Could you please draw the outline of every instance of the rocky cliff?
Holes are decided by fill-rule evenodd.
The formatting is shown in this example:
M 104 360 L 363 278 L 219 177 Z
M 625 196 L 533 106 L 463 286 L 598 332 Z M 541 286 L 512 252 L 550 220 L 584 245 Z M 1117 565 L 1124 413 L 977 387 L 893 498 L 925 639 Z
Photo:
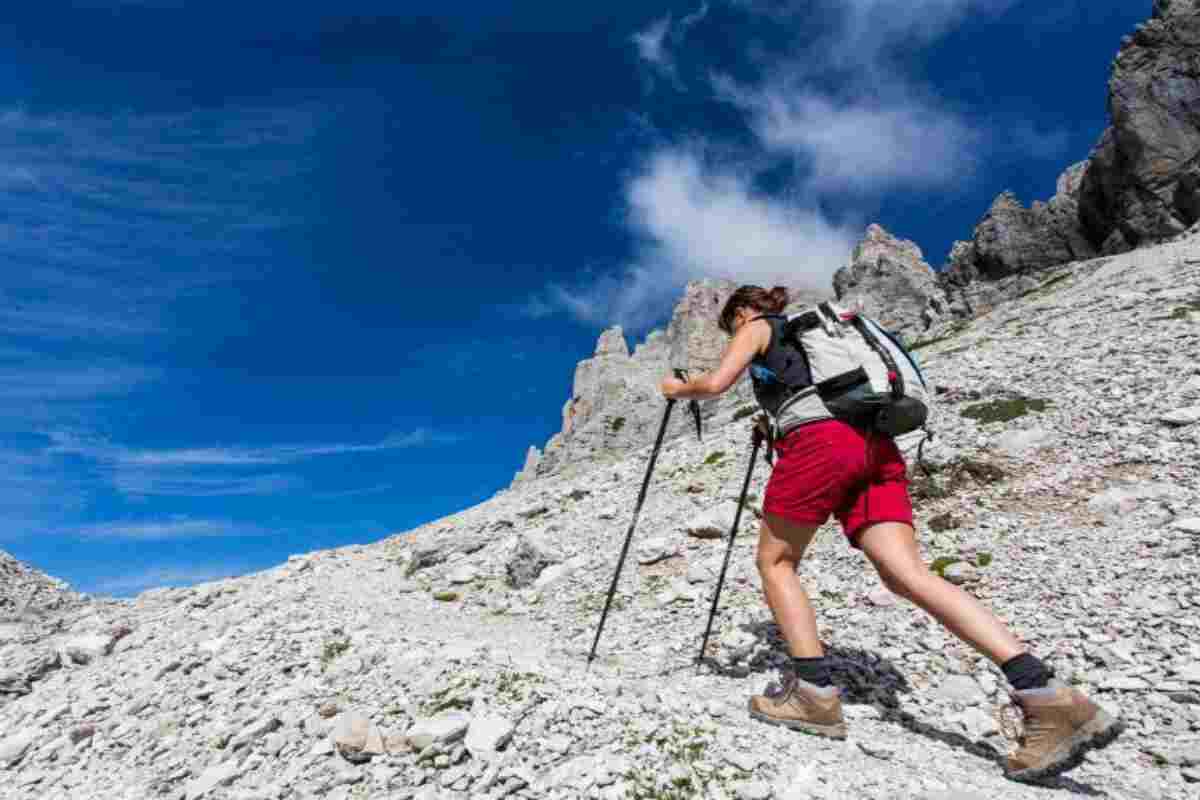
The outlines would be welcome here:
M 942 280 L 954 316 L 962 317 L 1010 299 L 1040 282 L 1037 273 L 1071 262 L 1169 240 L 1200 221 L 1200 4 L 1195 0 L 1157 0 L 1152 18 L 1123 40 L 1112 67 L 1108 90 L 1108 111 L 1111 123 L 1087 160 L 1069 167 L 1058 180 L 1055 197 L 1025 209 L 1012 193 L 1001 193 L 977 226 L 970 241 L 956 243 L 949 256 Z
M 1111 124 L 1094 150 L 1082 184 L 1080 200 L 1081 219 L 1093 243 L 1106 253 L 1122 252 L 1136 246 L 1162 241 L 1182 232 L 1200 220 L 1200 3 L 1195 0 L 1156 0 L 1153 17 L 1122 41 L 1109 82 L 1108 108 Z
M 837 272 L 832 280 L 837 301 L 849 306 L 861 307 L 866 314 L 881 322 L 886 327 L 913 340 L 933 325 L 946 311 L 944 294 L 939 285 L 934 271 L 924 260 L 921 250 L 915 243 L 898 239 L 878 225 L 870 225 L 863 240 L 853 251 L 848 265 Z
M 695 374 L 717 366 L 728 339 L 717 327 L 717 313 L 738 285 L 729 281 L 706 280 L 689 283 L 665 331 L 653 331 L 631 354 L 620 326 L 602 332 L 593 356 L 577 364 L 571 394 L 564 407 L 562 429 L 550 439 L 542 452 L 532 446 L 513 486 L 553 474 L 572 474 L 595 468 L 655 439 L 665 407 L 657 385 L 673 368 L 685 368 Z M 701 403 L 704 425 L 725 423 L 750 402 L 751 392 L 745 380 L 721 399 Z M 691 416 L 680 405 L 669 425 L 667 438 L 695 434 Z M 791 289 L 794 308 L 820 299 L 809 290 Z

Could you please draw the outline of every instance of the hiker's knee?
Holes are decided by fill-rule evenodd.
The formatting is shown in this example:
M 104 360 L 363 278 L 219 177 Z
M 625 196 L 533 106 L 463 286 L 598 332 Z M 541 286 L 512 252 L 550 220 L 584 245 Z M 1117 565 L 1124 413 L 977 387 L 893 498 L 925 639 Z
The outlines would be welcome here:
M 911 599 L 911 584 L 907 583 L 896 576 L 888 575 L 881 575 L 881 580 L 887 590 L 893 594 L 906 599 Z
M 794 572 L 796 568 L 796 561 L 783 552 L 767 550 L 760 548 L 756 555 L 755 561 L 756 567 L 761 577 L 765 578 L 778 572 Z
M 923 565 L 919 568 L 910 565 L 906 565 L 898 570 L 890 570 L 886 573 L 880 572 L 881 580 L 887 589 L 894 594 L 905 599 L 913 600 L 920 595 L 923 585 L 933 576 Z

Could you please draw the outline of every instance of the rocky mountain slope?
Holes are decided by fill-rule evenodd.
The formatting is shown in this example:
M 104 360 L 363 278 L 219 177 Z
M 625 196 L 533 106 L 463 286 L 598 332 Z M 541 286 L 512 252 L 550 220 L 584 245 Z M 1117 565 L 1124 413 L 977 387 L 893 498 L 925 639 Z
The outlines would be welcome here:
M 648 444 L 587 471 L 540 478 L 450 517 L 374 544 L 295 556 L 271 571 L 185 589 L 151 591 L 132 601 L 95 601 L 63 608 L 49 627 L 26 620 L 4 625 L 0 661 L 0 798 L 423 798 L 1040 798 L 1189 798 L 1200 790 L 1200 295 L 1200 238 L 1190 237 L 1160 247 L 1076 263 L 1025 294 L 917 350 L 940 399 L 927 452 L 932 478 L 914 469 L 913 488 L 924 555 L 987 602 L 1067 680 L 1126 718 L 1130 730 L 1112 746 L 1045 788 L 1007 783 L 998 762 L 1008 747 L 994 711 L 1005 699 L 1002 675 L 910 606 L 888 594 L 835 529 L 822 532 L 802 569 L 847 702 L 851 738 L 840 743 L 752 722 L 744 706 L 786 655 L 753 569 L 754 518 L 769 470 L 759 463 L 723 593 L 708 663 L 694 664 L 732 511 L 748 463 L 748 420 L 712 427 L 703 444 L 681 435 L 665 446 L 595 664 L 584 667 L 647 458 Z

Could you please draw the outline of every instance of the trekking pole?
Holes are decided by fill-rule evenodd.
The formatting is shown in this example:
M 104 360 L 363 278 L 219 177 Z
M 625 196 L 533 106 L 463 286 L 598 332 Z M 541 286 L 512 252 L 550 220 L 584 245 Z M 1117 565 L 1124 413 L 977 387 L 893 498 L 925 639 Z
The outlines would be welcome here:
M 600 637 L 618 584 L 619 578 L 632 538 L 642 506 L 646 497 L 649 483 L 668 424 L 669 419 L 676 400 L 669 398 L 649 461 L 641 489 L 635 505 L 633 516 L 606 599 L 602 614 L 588 658 L 587 664 L 589 668 L 594 658 Z
M 752 436 L 753 446 L 747 471 L 738 506 L 730 532 L 727 548 L 719 578 L 713 596 L 710 613 L 697 660 L 697 670 L 702 663 L 718 606 L 720 594 L 728 566 L 746 497 L 760 447 L 764 439 L 764 435 L 761 429 L 756 424 Z

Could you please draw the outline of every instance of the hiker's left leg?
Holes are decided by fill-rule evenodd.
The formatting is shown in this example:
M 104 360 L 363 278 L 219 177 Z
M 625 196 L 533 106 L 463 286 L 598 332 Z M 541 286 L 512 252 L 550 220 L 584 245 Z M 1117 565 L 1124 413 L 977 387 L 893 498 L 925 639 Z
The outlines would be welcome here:
M 913 528 L 905 523 L 881 522 L 870 526 L 857 535 L 858 544 L 876 568 L 884 584 L 894 593 L 909 600 L 927 612 L 958 637 L 998 665 L 1002 665 L 1022 654 L 1025 650 L 1004 623 L 970 594 L 931 571 L 921 559 Z

